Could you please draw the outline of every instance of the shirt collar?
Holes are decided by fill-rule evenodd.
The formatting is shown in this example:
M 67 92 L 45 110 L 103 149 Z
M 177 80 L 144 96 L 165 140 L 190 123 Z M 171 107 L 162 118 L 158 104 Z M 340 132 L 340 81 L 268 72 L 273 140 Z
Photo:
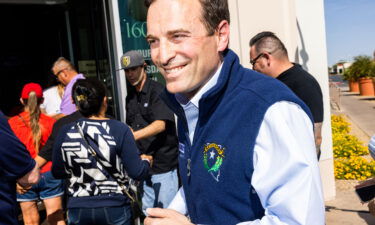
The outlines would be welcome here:
M 190 101 L 184 95 L 178 94 L 175 95 L 176 99 L 180 105 L 184 106 L 190 102 L 196 107 L 199 108 L 199 101 L 203 95 L 204 94 L 217 84 L 217 81 L 219 77 L 221 70 L 222 70 L 223 62 L 221 64 L 215 73 L 208 81 L 193 97 Z
M 146 75 L 146 79 L 142 89 L 139 93 L 143 93 L 147 94 L 149 91 L 150 84 L 149 79 L 147 76 L 147 73 Z

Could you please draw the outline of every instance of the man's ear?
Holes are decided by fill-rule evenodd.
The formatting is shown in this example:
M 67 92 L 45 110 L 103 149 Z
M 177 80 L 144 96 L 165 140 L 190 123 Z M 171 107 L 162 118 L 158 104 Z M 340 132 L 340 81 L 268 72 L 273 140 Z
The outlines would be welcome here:
M 227 49 L 229 44 L 230 27 L 228 21 L 224 20 L 223 21 L 222 20 L 218 26 L 217 31 L 216 31 L 218 35 L 218 52 L 221 52 Z
M 267 65 L 270 66 L 271 62 L 272 55 L 267 52 L 263 53 L 264 55 L 263 56 L 266 60 L 267 61 Z
M 22 98 L 20 98 L 20 101 L 22 105 L 25 105 L 24 102 Z

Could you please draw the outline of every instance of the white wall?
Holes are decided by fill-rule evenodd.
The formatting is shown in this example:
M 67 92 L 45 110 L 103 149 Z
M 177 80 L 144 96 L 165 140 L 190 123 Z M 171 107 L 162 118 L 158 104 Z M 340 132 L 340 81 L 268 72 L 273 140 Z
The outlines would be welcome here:
M 325 198 L 326 200 L 333 199 L 335 195 L 335 188 L 333 162 L 332 139 L 330 116 L 329 89 L 326 38 L 324 14 L 324 4 L 323 0 L 296 0 L 296 13 L 299 26 L 299 39 L 298 43 L 299 59 L 299 63 L 317 79 L 321 87 L 323 93 L 324 107 L 324 119 L 322 133 L 323 140 L 321 148 L 322 152 L 320 162 L 320 166 Z
M 251 38 L 258 33 L 264 31 L 271 31 L 277 34 L 278 37 L 282 40 L 289 52 L 289 57 L 294 58 L 296 46 L 297 46 L 297 32 L 295 24 L 295 17 L 296 19 L 294 0 L 265 0 L 261 1 L 257 0 L 228 0 L 229 4 L 231 16 L 231 31 L 230 48 L 234 50 L 239 56 L 242 64 L 246 67 L 251 67 L 249 61 L 249 42 Z
M 335 188 L 333 167 L 332 144 L 330 117 L 329 92 L 328 82 L 327 59 L 323 0 L 265 0 L 261 1 L 255 0 L 228 0 L 229 4 L 231 16 L 231 31 L 230 48 L 236 52 L 239 56 L 242 64 L 246 67 L 251 68 L 249 61 L 249 40 L 258 33 L 264 31 L 272 31 L 282 40 L 288 50 L 290 60 L 299 63 L 315 77 L 319 83 L 322 89 L 324 101 L 324 120 L 322 134 L 323 138 L 322 147 L 322 154 L 320 162 L 321 174 L 325 198 L 327 201 L 335 197 Z

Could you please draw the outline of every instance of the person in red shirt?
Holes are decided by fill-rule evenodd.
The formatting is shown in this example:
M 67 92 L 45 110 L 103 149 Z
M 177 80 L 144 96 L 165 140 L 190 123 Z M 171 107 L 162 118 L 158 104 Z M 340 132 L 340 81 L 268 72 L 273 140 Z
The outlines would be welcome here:
M 43 101 L 43 94 L 41 86 L 35 83 L 28 83 L 23 88 L 20 101 L 24 106 L 24 111 L 8 120 L 9 124 L 14 133 L 27 148 L 32 158 L 35 158 L 38 154 L 39 150 L 43 147 L 52 131 L 52 129 L 55 119 L 54 119 L 42 113 L 41 114 L 40 105 Z M 65 223 L 63 216 L 62 205 L 62 201 L 61 197 L 64 193 L 63 184 L 62 180 L 55 179 L 50 172 L 52 164 L 53 163 L 49 162 L 41 168 L 41 178 L 39 182 L 31 187 L 32 188 L 25 193 L 17 194 L 17 201 L 20 202 L 23 218 L 25 224 L 39 224 L 39 215 L 37 206 L 37 202 L 40 198 L 45 205 L 47 217 L 49 224 L 56 224 L 60 225 Z

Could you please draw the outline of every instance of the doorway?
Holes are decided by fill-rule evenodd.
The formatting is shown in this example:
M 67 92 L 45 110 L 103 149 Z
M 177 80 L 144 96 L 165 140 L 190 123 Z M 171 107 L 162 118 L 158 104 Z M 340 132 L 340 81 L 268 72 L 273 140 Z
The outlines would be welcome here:
M 69 0 L 51 5 L 46 1 L 33 1 L 39 4 L 4 4 L 0 4 L 0 26 L 2 30 L 0 37 L 0 109 L 8 116 L 13 116 L 19 113 L 22 107 L 19 101 L 21 89 L 27 82 L 35 82 L 41 84 L 44 89 L 54 83 L 55 78 L 51 72 L 51 66 L 58 57 L 62 56 L 72 61 L 79 71 L 87 77 L 96 77 L 104 82 L 108 88 L 109 102 L 108 114 L 115 117 L 117 111 L 114 99 L 114 83 L 111 72 L 108 36 L 109 32 L 107 28 L 108 20 L 106 16 L 106 1 L 100 0 L 83 0 L 77 1 Z

